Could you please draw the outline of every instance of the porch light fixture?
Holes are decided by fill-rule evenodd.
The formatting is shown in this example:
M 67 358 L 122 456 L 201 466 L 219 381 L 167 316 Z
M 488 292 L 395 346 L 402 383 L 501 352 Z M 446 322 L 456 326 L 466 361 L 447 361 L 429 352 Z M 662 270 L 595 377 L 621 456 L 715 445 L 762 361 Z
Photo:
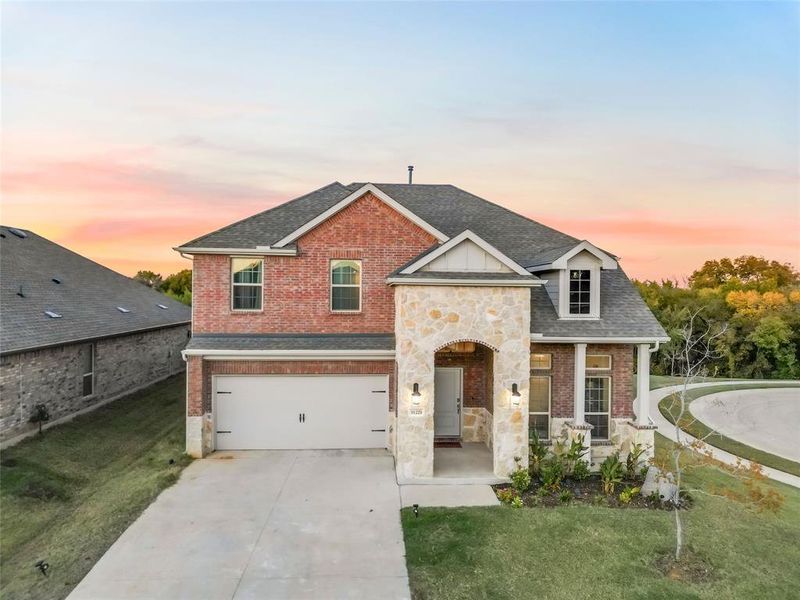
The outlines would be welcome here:
M 518 383 L 513 383 L 511 388 L 512 404 L 519 405 L 520 401 L 521 395 L 518 389 Z
M 419 390 L 419 386 L 418 382 L 413 384 L 412 399 L 412 403 L 417 405 L 420 404 L 421 398 L 421 394 Z

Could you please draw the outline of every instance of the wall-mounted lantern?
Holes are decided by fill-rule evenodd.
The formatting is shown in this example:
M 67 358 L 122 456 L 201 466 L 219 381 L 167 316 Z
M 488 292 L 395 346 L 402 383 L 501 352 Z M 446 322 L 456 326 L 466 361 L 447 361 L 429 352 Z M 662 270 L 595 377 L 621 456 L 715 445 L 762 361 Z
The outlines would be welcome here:
M 412 403 L 416 405 L 419 405 L 421 401 L 421 394 L 419 390 L 419 386 L 418 382 L 413 384 L 412 399 Z
M 511 390 L 511 401 L 513 405 L 518 406 L 521 400 L 521 395 L 519 391 L 517 383 L 513 383 Z

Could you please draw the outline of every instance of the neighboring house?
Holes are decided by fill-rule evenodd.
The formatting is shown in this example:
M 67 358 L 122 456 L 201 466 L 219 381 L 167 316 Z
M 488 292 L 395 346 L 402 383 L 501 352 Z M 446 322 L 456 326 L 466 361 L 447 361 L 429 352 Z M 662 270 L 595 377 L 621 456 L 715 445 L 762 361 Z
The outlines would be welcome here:
M 53 421 L 134 391 L 182 370 L 185 366 L 181 354 L 190 336 L 191 308 L 31 232 L 9 227 L 0 227 L 0 439 L 7 441 L 34 428 L 29 419 L 38 403 L 46 406 Z
M 484 443 L 491 451 L 494 475 L 505 476 L 514 466 L 515 456 L 527 461 L 529 428 L 548 440 L 583 435 L 594 461 L 617 448 L 626 451 L 632 440 L 652 444 L 653 434 L 646 406 L 634 415 L 634 362 L 638 360 L 640 397 L 648 396 L 649 350 L 668 338 L 618 264 L 616 256 L 450 185 L 342 184 L 338 182 L 175 248 L 193 257 L 193 337 L 185 352 L 188 363 L 187 414 L 187 451 L 195 456 L 226 449 L 387 447 L 393 452 L 401 481 L 434 477 L 434 439 Z

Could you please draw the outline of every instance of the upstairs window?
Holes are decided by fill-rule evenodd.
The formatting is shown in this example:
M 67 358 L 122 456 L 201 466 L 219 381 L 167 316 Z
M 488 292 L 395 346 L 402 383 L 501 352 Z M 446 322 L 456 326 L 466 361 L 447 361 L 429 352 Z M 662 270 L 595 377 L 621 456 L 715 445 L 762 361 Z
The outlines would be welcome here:
M 335 312 L 359 312 L 361 308 L 361 261 L 351 260 L 333 260 L 331 264 L 331 310 Z
M 591 315 L 591 270 L 569 270 L 569 315 Z
M 239 258 L 233 258 L 231 263 L 232 279 L 232 310 L 237 311 L 258 311 L 262 309 L 263 259 Z

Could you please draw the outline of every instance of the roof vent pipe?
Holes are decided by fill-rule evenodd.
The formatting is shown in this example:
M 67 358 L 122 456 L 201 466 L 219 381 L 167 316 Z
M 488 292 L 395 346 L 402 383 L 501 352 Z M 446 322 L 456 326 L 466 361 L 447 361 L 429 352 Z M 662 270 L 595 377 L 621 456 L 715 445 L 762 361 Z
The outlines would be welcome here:
M 411 185 L 412 183 L 412 179 L 414 167 L 413 165 L 409 165 L 408 168 L 408 184 Z

